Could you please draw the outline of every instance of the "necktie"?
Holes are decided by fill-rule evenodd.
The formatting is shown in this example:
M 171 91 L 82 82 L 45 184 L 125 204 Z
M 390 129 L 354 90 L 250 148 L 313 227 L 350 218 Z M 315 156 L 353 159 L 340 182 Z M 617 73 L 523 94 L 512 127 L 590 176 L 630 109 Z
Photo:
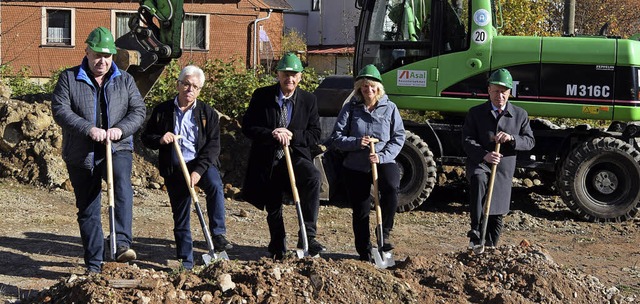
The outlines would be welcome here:
M 287 106 L 289 102 L 289 99 L 284 98 L 286 99 L 283 99 L 282 105 L 280 109 L 279 121 L 278 122 L 278 127 L 287 127 L 288 115 L 288 111 Z M 284 155 L 284 151 L 282 147 L 281 147 L 276 150 L 276 159 L 281 159 Z
M 503 112 L 503 110 L 501 109 L 497 109 L 496 112 L 496 118 L 498 118 L 502 116 Z

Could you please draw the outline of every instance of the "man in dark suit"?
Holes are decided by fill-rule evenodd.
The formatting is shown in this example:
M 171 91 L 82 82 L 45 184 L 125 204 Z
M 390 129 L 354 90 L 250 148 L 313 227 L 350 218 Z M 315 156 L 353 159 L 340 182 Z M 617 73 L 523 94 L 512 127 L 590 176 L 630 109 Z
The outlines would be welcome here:
M 469 250 L 481 244 L 481 235 L 480 230 L 483 205 L 488 188 L 492 164 L 497 164 L 497 168 L 488 219 L 485 240 L 485 246 L 490 248 L 498 245 L 498 241 L 502 230 L 503 222 L 503 215 L 509 212 L 513 176 L 515 171 L 517 152 L 531 150 L 535 143 L 534 137 L 529 122 L 528 113 L 523 109 L 508 102 L 512 87 L 512 77 L 507 69 L 499 69 L 491 74 L 488 87 L 489 101 L 471 108 L 468 113 L 463 128 L 463 146 L 467 155 L 466 168 L 466 175 L 469 182 L 471 226 L 468 236 L 470 239 Z M 495 152 L 495 143 L 501 143 L 500 153 Z
M 288 173 L 282 147 L 290 146 L 293 167 L 300 198 L 308 242 L 309 255 L 314 256 L 327 249 L 316 240 L 316 225 L 319 206 L 320 174 L 313 164 L 309 147 L 318 143 L 321 132 L 315 96 L 296 87 L 301 80 L 302 64 L 296 55 L 289 53 L 280 60 L 277 67 L 278 83 L 255 90 L 242 122 L 242 131 L 252 142 L 245 181 L 243 187 L 243 198 L 261 210 L 266 208 L 268 224 L 271 238 L 268 248 L 270 256 L 276 259 L 282 259 L 286 250 L 285 228 L 282 215 L 282 205 L 283 193 L 291 191 Z M 299 230 L 297 247 L 302 248 L 303 241 Z

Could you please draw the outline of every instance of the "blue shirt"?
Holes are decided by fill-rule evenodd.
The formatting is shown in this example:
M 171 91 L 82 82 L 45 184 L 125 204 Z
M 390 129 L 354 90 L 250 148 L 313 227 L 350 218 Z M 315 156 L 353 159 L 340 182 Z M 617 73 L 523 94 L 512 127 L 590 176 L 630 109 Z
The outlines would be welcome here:
M 405 141 L 405 129 L 397 106 L 384 95 L 378 102 L 373 110 L 369 111 L 363 103 L 351 101 L 344 106 L 338 116 L 332 135 L 332 147 L 347 152 L 343 165 L 349 169 L 367 172 L 371 171 L 371 164 L 369 160 L 370 149 L 361 146 L 361 138 L 367 135 L 380 140 L 375 146 L 380 163 L 395 163 L 395 159 L 400 152 Z
M 179 106 L 177 96 L 174 100 L 175 109 L 174 111 L 175 115 L 174 134 L 183 136 L 179 141 L 179 143 L 185 162 L 188 162 L 192 160 L 196 157 L 196 152 L 198 128 L 195 118 L 193 116 L 193 109 L 195 108 L 197 100 L 193 104 L 193 105 L 184 112 L 181 111 Z M 178 164 L 175 154 L 173 158 L 175 164 Z

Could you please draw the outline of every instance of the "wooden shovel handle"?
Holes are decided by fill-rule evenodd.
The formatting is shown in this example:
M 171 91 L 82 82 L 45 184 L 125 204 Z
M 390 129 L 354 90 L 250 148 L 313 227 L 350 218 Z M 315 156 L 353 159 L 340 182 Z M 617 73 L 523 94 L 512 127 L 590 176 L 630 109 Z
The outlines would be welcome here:
M 176 155 L 181 168 L 191 196 L 193 201 L 197 204 L 199 201 L 198 196 L 195 190 L 191 185 L 191 181 L 190 174 L 187 167 L 179 145 L 178 140 L 183 137 L 180 135 L 174 135 L 174 139 L 173 143 Z
M 485 214 L 489 213 L 492 197 L 495 180 L 495 176 L 497 171 L 497 164 L 492 164 L 492 166 L 490 178 L 488 185 L 488 191 L 485 202 L 484 206 L 484 210 Z M 496 154 L 500 152 L 500 143 L 496 143 L 495 150 Z
M 378 175 L 377 168 L 377 164 L 372 162 L 371 164 L 373 184 L 374 190 L 373 189 L 374 195 L 373 194 L 374 202 L 374 206 L 376 213 L 376 222 L 379 226 L 382 222 L 382 218 L 381 209 L 379 201 Z M 379 140 L 375 138 L 370 138 L 369 144 L 370 148 L 371 155 L 376 153 L 375 147 L 375 143 L 379 142 Z
M 284 144 L 283 149 L 286 163 L 289 176 L 294 202 L 299 203 L 300 201 L 299 195 L 298 192 L 296 185 L 296 181 L 295 176 L 293 169 L 292 162 L 289 150 L 289 146 Z
M 107 191 L 108 201 L 109 207 L 114 207 L 114 195 L 113 176 L 113 172 L 112 149 L 112 143 L 110 139 L 106 139 L 106 155 L 107 177 Z

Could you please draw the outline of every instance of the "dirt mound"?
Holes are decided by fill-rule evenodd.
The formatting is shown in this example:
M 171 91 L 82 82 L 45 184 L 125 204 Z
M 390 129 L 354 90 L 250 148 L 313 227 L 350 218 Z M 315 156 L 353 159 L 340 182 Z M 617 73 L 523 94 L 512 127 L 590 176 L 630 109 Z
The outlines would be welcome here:
M 51 106 L 48 100 L 29 102 L 25 101 L 0 98 L 0 152 L 2 156 L 0 160 L 0 177 L 13 177 L 22 183 L 50 188 L 62 188 L 66 190 L 72 190 L 65 165 L 61 155 L 62 145 L 62 129 L 54 122 L 51 112 Z M 242 177 L 245 171 L 250 141 L 243 136 L 238 122 L 226 116 L 221 114 L 220 120 L 221 130 L 221 153 L 220 158 L 222 165 L 220 171 L 227 188 L 239 187 L 243 181 Z M 135 188 L 161 188 L 164 182 L 155 166 L 157 162 L 157 152 L 144 147 L 139 138 L 139 131 L 135 139 L 135 149 L 132 176 L 132 183 Z
M 558 266 L 543 248 L 530 245 L 524 240 L 520 246 L 504 246 L 481 255 L 475 255 L 462 252 L 438 255 L 430 258 L 422 257 L 411 257 L 399 263 L 394 269 L 384 270 L 377 269 L 371 264 L 349 259 L 336 260 L 317 258 L 298 259 L 291 256 L 279 263 L 265 258 L 256 261 L 218 261 L 208 267 L 191 272 L 177 271 L 170 273 L 148 269 L 140 269 L 136 266 L 117 263 L 106 263 L 102 275 L 79 276 L 73 275 L 33 297 L 26 299 L 22 303 L 234 303 L 519 303 L 585 303 L 626 302 L 614 291 L 609 291 L 597 278 Z

